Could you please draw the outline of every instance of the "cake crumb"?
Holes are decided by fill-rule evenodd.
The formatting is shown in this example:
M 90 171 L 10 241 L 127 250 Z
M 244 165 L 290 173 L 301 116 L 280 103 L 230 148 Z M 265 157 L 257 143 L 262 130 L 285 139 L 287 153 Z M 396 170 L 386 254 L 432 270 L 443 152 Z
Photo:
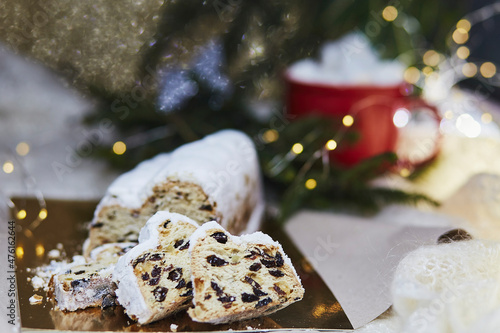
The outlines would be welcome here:
M 173 324 L 173 322 L 170 326 L 170 330 L 173 332 L 177 332 L 178 326 L 177 324 Z
M 54 250 L 50 250 L 47 254 L 48 258 L 53 259 L 59 258 L 61 257 L 61 253 L 60 250 L 56 249 L 52 249 Z
M 43 300 L 43 296 L 37 295 L 39 294 L 35 294 L 29 298 L 29 301 L 31 305 L 34 305 L 41 304 Z
M 45 282 L 42 278 L 38 276 L 35 276 L 31 278 L 31 283 L 34 289 L 37 290 L 44 288 Z
M 253 330 L 254 328 L 250 326 L 246 326 L 246 329 L 249 330 Z

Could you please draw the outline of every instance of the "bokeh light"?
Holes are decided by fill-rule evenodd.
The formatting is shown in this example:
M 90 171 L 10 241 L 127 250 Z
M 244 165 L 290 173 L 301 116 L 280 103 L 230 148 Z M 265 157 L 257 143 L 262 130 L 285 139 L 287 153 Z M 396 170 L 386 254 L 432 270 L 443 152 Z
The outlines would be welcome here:
M 114 153 L 117 155 L 121 155 L 125 153 L 127 148 L 125 143 L 121 141 L 118 141 L 114 143 L 113 148 L 112 148 Z
M 480 70 L 481 75 L 486 78 L 490 78 L 493 77 L 496 73 L 496 67 L 493 63 L 489 62 L 486 62 L 481 65 L 479 70 Z
M 382 12 L 382 16 L 386 21 L 391 22 L 395 20 L 397 18 L 398 14 L 398 10 L 393 6 L 386 6 Z
M 25 142 L 21 142 L 17 144 L 16 149 L 17 154 L 21 156 L 25 156 L 29 153 L 30 149 L 30 146 Z
M 311 178 L 309 179 L 305 182 L 305 187 L 310 190 L 315 189 L 317 185 L 317 181 L 314 179 Z
M 299 143 L 295 143 L 292 147 L 292 152 L 297 155 L 303 152 L 303 145 Z

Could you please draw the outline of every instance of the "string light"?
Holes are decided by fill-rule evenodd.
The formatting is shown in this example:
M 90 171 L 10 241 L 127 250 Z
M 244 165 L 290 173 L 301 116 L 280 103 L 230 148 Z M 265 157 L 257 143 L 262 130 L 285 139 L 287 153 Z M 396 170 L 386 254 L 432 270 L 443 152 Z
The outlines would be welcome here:
M 262 140 L 263 138 L 264 142 L 269 143 L 275 142 L 279 137 L 279 132 L 273 129 L 268 129 L 267 132 L 266 130 L 262 136 Z
M 42 208 L 39 213 L 39 218 L 42 220 L 46 219 L 48 214 L 47 210 L 44 208 Z
M 469 78 L 473 77 L 476 75 L 477 71 L 477 66 L 473 63 L 467 63 L 463 65 L 462 70 L 463 75 Z
M 22 220 L 26 218 L 27 214 L 26 210 L 22 209 L 18 211 L 16 215 L 17 219 Z
M 433 71 L 432 67 L 427 66 L 423 68 L 422 71 L 424 74 L 424 75 L 428 76 L 432 74 L 433 72 Z
M 409 169 L 406 168 L 402 168 L 400 171 L 400 175 L 405 178 L 409 176 L 410 176 L 411 173 Z
M 464 60 L 468 58 L 470 54 L 470 51 L 468 47 L 464 46 L 460 46 L 457 50 L 456 53 L 458 58 L 463 59 L 465 59 Z
M 456 25 L 457 29 L 462 29 L 468 32 L 469 31 L 471 27 L 471 22 L 466 19 L 462 19 L 458 21 Z
M 335 149 L 336 149 L 337 145 L 337 142 L 335 140 L 331 139 L 330 141 L 329 139 L 325 145 L 326 149 L 327 149 L 331 151 Z
M 35 248 L 36 255 L 39 257 L 42 257 L 44 255 L 45 251 L 45 249 L 43 245 L 41 244 L 37 244 Z
M 411 84 L 415 84 L 419 81 L 420 77 L 420 71 L 415 67 L 410 67 L 406 69 L 404 73 L 404 77 L 405 81 Z
M 17 144 L 16 149 L 17 154 L 21 156 L 25 156 L 29 153 L 30 149 L 30 146 L 25 142 L 21 142 Z
M 22 246 L 18 246 L 16 249 L 16 254 L 17 258 L 22 259 L 24 255 L 24 250 Z
M 114 153 L 117 155 L 121 155 L 125 153 L 127 148 L 125 143 L 121 141 L 118 141 L 114 143 L 112 148 Z
M 436 66 L 439 64 L 441 57 L 439 53 L 433 50 L 428 50 L 423 56 L 423 63 L 429 66 Z
M 453 117 L 453 112 L 451 110 L 447 110 L 444 114 L 444 117 L 447 119 L 452 119 Z
M 292 152 L 297 155 L 303 152 L 303 145 L 299 143 L 295 143 L 292 147 Z
M 305 182 L 305 186 L 308 190 L 312 190 L 312 189 L 316 188 L 317 184 L 317 181 L 315 179 L 311 178 L 309 179 Z
M 469 39 L 469 35 L 467 31 L 465 29 L 461 28 L 458 28 L 453 32 L 452 37 L 453 41 L 458 44 L 464 44 Z
M 481 65 L 479 70 L 480 70 L 481 75 L 486 78 L 490 78 L 493 77 L 496 73 L 496 67 L 493 63 L 489 62 L 486 62 Z
M 481 119 L 482 123 L 486 124 L 491 123 L 493 119 L 492 120 L 492 115 L 489 113 L 484 113 L 481 115 Z
M 13 172 L 14 170 L 14 164 L 10 161 L 6 161 L 3 165 L 3 171 L 7 174 L 9 174 Z
M 382 12 L 382 16 L 386 21 L 391 22 L 395 20 L 397 18 L 398 14 L 398 10 L 393 6 L 386 6 Z
M 354 118 L 351 115 L 347 115 L 343 117 L 342 122 L 344 126 L 348 127 L 352 126 L 354 122 Z

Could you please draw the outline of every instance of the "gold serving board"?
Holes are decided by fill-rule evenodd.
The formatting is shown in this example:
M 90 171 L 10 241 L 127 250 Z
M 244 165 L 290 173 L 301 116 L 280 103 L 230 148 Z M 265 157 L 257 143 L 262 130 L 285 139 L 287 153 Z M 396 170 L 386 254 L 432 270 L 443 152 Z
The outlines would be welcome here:
M 46 201 L 47 217 L 38 227 L 29 232 L 30 217 L 37 216 L 40 210 L 37 200 L 29 198 L 14 198 L 13 203 L 20 209 L 27 210 L 26 219 L 18 220 L 17 245 L 17 276 L 21 322 L 23 331 L 99 331 L 126 332 L 169 332 L 174 329 L 178 332 L 207 331 L 246 331 L 250 330 L 269 331 L 288 329 L 351 330 L 352 326 L 339 303 L 320 277 L 311 267 L 292 243 L 278 224 L 267 220 L 263 225 L 263 230 L 282 243 L 284 250 L 291 258 L 302 280 L 306 292 L 303 300 L 271 315 L 255 319 L 221 325 L 214 325 L 193 322 L 185 311 L 151 324 L 142 327 L 126 316 L 120 306 L 106 309 L 94 308 L 72 312 L 55 311 L 53 302 L 47 300 L 45 292 L 34 290 L 29 280 L 33 275 L 33 269 L 50 261 L 47 255 L 50 250 L 55 249 L 59 243 L 63 245 L 66 259 L 81 253 L 83 242 L 87 236 L 86 226 L 91 219 L 97 202 L 89 201 L 73 201 L 51 200 Z M 30 305 L 29 298 L 36 293 L 45 297 L 41 305 Z

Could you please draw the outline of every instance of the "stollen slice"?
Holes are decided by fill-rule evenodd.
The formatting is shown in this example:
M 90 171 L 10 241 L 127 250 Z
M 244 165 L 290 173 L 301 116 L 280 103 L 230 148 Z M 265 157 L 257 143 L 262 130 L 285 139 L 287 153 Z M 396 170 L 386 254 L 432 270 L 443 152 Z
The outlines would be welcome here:
M 139 236 L 139 244 L 118 260 L 114 270 L 113 276 L 118 286 L 116 293 L 119 304 L 123 306 L 127 315 L 142 325 L 150 323 L 161 319 L 190 306 L 192 297 L 191 270 L 188 251 L 189 245 L 189 239 L 193 232 L 197 229 L 198 225 L 195 221 L 181 214 L 161 211 L 153 215 L 146 223 Z
M 289 258 L 284 252 L 281 245 L 266 234 L 259 232 L 238 237 L 230 234 L 216 222 L 212 221 L 204 224 L 195 231 L 190 240 L 190 248 L 191 268 L 194 296 L 193 300 L 194 308 L 189 308 L 188 313 L 194 321 L 218 324 L 252 318 L 272 313 L 302 299 L 304 292 L 301 282 Z
M 66 311 L 74 311 L 91 307 L 100 307 L 105 308 L 114 305 L 116 285 L 112 277 L 112 273 L 115 265 L 119 258 L 136 245 L 136 243 L 109 243 L 94 249 L 89 262 L 85 264 L 73 265 L 71 262 L 69 269 L 61 274 L 55 274 L 51 279 L 48 289 L 53 290 L 53 294 L 56 301 L 58 309 Z

